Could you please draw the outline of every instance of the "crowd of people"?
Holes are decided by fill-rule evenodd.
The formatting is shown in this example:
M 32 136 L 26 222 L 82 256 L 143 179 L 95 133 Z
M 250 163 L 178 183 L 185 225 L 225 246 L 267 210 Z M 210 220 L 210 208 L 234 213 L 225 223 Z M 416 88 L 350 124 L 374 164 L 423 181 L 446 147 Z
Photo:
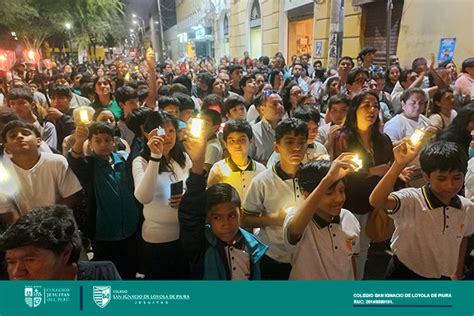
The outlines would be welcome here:
M 0 95 L 0 208 L 2 267 L 4 279 L 106 279 L 187 280 L 191 279 L 234 280 L 363 279 L 370 244 L 391 239 L 391 258 L 386 271 L 385 279 L 473 279 L 470 254 L 474 229 L 474 56 L 463 61 L 459 74 L 454 61 L 435 62 L 434 56 L 414 58 L 410 68 L 402 68 L 397 57 L 392 55 L 390 67 L 374 65 L 375 48 L 364 47 L 355 60 L 349 56 L 340 57 L 337 69 L 324 69 L 320 61 L 311 62 L 311 55 L 293 56 L 288 64 L 281 53 L 252 60 L 246 51 L 243 58 L 175 62 L 169 60 L 157 65 L 151 52 L 140 62 L 65 64 L 41 71 L 25 63 L 16 65 L 9 80 L 3 79 Z

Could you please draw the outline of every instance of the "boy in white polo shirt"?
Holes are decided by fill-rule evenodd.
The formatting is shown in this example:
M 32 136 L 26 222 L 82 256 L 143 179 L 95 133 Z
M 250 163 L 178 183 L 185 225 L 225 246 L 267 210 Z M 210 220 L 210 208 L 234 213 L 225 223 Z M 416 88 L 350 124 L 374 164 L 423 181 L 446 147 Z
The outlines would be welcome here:
M 29 212 L 34 208 L 57 204 L 65 204 L 72 208 L 78 203 L 82 188 L 77 178 L 69 167 L 66 158 L 60 155 L 40 151 L 39 147 L 42 141 L 39 130 L 32 124 L 17 120 L 7 123 L 2 132 L 2 138 L 5 149 L 10 155 L 3 157 L 4 168 L 8 170 L 10 178 L 14 179 L 7 189 L 3 181 L 0 193 L 0 222 L 11 223 L 18 217 Z M 16 186 L 17 190 L 13 190 L 12 186 Z
M 231 120 L 226 123 L 223 132 L 223 139 L 230 157 L 217 161 L 212 167 L 209 173 L 208 182 L 208 187 L 218 183 L 228 183 L 236 189 L 242 201 L 243 200 L 250 185 L 251 180 L 259 173 L 266 169 L 263 165 L 249 158 L 248 154 L 253 134 L 251 125 L 247 121 L 241 120 Z
M 306 199 L 301 207 L 292 209 L 287 216 L 283 227 L 284 239 L 289 246 L 295 248 L 292 257 L 292 269 L 290 275 L 290 279 L 308 280 L 312 279 L 325 280 L 341 279 L 346 280 L 355 280 L 354 246 L 357 244 L 360 232 L 360 225 L 353 213 L 341 208 L 345 201 L 345 197 L 343 177 L 354 169 L 350 163 L 355 154 L 344 153 L 332 162 L 325 160 L 310 162 L 302 167 L 300 175 L 300 183 Z
M 308 127 L 303 121 L 295 118 L 282 120 L 276 127 L 276 143 L 273 148 L 280 154 L 280 160 L 273 167 L 258 174 L 252 181 L 243 204 L 242 226 L 249 228 L 260 228 L 257 235 L 261 241 L 269 246 L 268 252 L 262 260 L 262 279 L 274 279 L 283 280 L 288 279 L 291 268 L 290 261 L 290 253 L 284 243 L 283 238 L 282 226 L 287 213 L 286 209 L 300 206 L 304 199 L 300 187 L 298 177 L 301 162 L 307 149 Z
M 401 144 L 394 148 L 395 162 L 373 191 L 370 197 L 370 204 L 376 208 L 384 208 L 394 221 L 395 227 L 391 247 L 394 254 L 388 266 L 386 279 L 458 279 L 463 277 L 464 257 L 467 245 L 467 237 L 474 233 L 474 206 L 472 202 L 457 194 L 462 188 L 467 167 L 467 156 L 464 150 L 454 143 L 439 141 L 428 146 L 421 151 L 420 162 L 424 177 L 428 183 L 421 188 L 407 188 L 396 192 L 392 192 L 395 182 L 403 168 L 418 155 L 419 145 L 415 147 L 407 140 L 403 140 Z

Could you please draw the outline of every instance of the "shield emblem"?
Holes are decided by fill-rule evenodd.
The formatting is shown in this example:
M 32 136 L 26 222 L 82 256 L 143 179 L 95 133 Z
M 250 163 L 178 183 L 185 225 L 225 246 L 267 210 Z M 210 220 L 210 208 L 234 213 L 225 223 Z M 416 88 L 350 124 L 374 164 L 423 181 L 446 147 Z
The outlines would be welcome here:
M 40 305 L 42 300 L 42 297 L 34 297 L 33 302 L 34 302 L 33 307 L 36 307 Z
M 101 308 L 103 308 L 108 305 L 108 304 L 111 300 L 111 286 L 93 286 L 93 297 L 95 304 Z

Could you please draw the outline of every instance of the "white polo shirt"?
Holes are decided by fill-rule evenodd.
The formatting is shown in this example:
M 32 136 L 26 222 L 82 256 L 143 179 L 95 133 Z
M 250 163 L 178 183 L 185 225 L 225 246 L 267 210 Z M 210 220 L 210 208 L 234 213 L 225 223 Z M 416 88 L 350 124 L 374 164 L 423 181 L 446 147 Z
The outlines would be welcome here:
M 468 169 L 465 178 L 465 196 L 472 201 L 474 201 L 474 158 L 471 158 L 468 163 Z
M 459 253 L 459 248 L 462 238 L 474 234 L 474 204 L 466 198 L 456 195 L 446 207 L 430 190 L 429 184 L 419 188 L 407 188 L 390 194 L 397 200 L 397 206 L 392 210 L 387 210 L 388 214 L 394 219 L 395 229 L 391 242 L 392 251 L 404 265 L 417 274 L 426 278 L 434 278 L 449 277 L 455 272 Z
M 298 207 L 305 201 L 297 178 L 292 178 L 285 174 L 281 168 L 278 162 L 273 168 L 267 169 L 256 176 L 252 181 L 249 189 L 243 203 L 244 212 L 254 215 L 268 215 L 277 213 L 280 208 Z M 261 227 L 257 234 L 259 240 L 263 243 L 269 246 L 266 255 L 277 261 L 285 263 L 290 263 L 291 258 L 290 253 L 284 243 L 283 236 L 282 226 L 268 226 Z
M 325 144 L 327 141 L 329 133 L 329 130 L 332 125 L 333 124 L 326 124 L 324 125 L 320 125 L 318 128 L 318 133 L 316 137 L 316 141 L 322 144 Z
M 293 208 L 286 218 L 283 229 L 284 235 L 284 240 L 288 247 L 294 249 L 291 262 L 292 268 L 289 279 L 294 280 L 355 280 L 352 262 L 355 247 L 358 242 L 360 233 L 360 226 L 356 217 L 349 210 L 341 209 L 340 215 L 333 218 L 332 222 L 328 223 L 316 214 L 306 228 L 299 242 L 295 245 L 291 245 L 288 241 L 288 223 L 294 216 L 298 210 Z
M 249 153 L 251 158 L 262 163 L 266 163 L 272 154 L 274 150 L 275 136 L 275 131 L 270 124 L 264 117 L 262 120 L 252 126 L 253 136 L 254 136 L 251 145 Z
M 205 159 L 205 164 L 211 165 L 211 166 L 218 161 L 222 159 L 223 153 L 223 149 L 221 144 L 217 136 L 208 141 L 206 146 Z
M 325 147 L 321 143 L 314 141 L 312 144 L 308 145 L 305 155 L 302 161 L 302 164 L 305 164 L 311 161 L 318 160 L 330 160 L 329 154 L 328 153 Z M 280 157 L 279 153 L 273 152 L 267 163 L 266 168 L 270 168 L 278 162 L 280 161 Z
M 265 170 L 265 167 L 260 163 L 250 159 L 249 163 L 244 169 L 240 169 L 230 157 L 227 158 L 216 162 L 210 170 L 208 179 L 213 181 L 214 183 L 216 179 L 218 183 L 225 183 L 229 184 L 235 188 L 239 194 L 242 202 L 246 195 L 248 189 L 252 180 L 256 175 Z
M 13 185 L 17 186 L 18 190 L 15 195 L 7 197 L 3 195 L 6 191 L 0 192 L 0 213 L 2 214 L 18 210 L 22 216 L 35 208 L 57 204 L 60 200 L 71 196 L 81 190 L 82 188 L 76 176 L 70 168 L 65 157 L 57 154 L 41 152 L 38 162 L 30 169 L 26 170 L 16 165 L 6 156 L 3 157 L 4 166 L 12 173 Z

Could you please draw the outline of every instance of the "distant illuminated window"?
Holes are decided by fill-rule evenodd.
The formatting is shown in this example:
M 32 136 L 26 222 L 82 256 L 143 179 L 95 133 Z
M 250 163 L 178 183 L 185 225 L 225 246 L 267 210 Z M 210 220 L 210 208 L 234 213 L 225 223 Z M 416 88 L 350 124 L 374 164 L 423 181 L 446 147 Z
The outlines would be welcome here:
M 223 24 L 224 34 L 226 36 L 228 36 L 229 32 L 229 24 L 227 15 L 225 15 Z

